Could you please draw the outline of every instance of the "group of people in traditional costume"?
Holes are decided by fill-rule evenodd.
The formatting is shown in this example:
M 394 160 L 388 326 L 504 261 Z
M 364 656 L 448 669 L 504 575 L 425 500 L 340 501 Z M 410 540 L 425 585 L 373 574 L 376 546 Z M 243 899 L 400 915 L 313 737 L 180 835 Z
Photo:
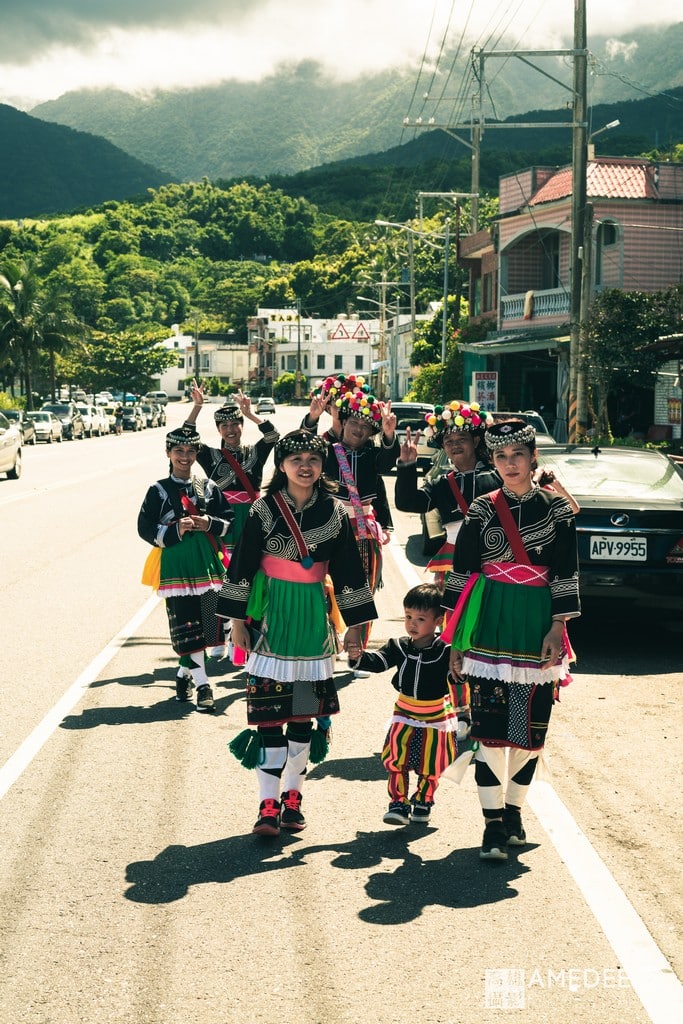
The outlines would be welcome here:
M 460 741 L 467 739 L 485 824 L 480 856 L 486 860 L 506 860 L 509 846 L 525 845 L 522 807 L 545 742 L 552 707 L 569 676 L 572 653 L 565 623 L 580 613 L 574 501 L 558 480 L 536 467 L 535 431 L 521 419 L 492 424 L 475 403 L 457 401 L 437 406 L 424 424 L 431 446 L 442 449 L 448 464 L 442 474 L 417 486 L 417 435 L 399 442 L 390 402 L 379 403 L 361 377 L 329 377 L 314 391 L 301 427 L 281 437 L 272 424 L 253 415 L 249 399 L 242 395 L 214 413 L 221 447 L 203 446 L 194 426 L 203 404 L 202 388 L 192 388 L 193 408 L 183 426 L 166 435 L 170 475 L 150 486 L 139 514 L 138 532 L 153 548 L 142 577 L 165 597 L 172 645 L 179 658 L 175 698 L 188 702 L 196 686 L 198 710 L 213 710 L 213 697 L 206 673 L 206 653 L 223 642 L 223 624 L 230 624 L 231 653 L 242 652 L 245 660 L 247 728 L 231 741 L 230 750 L 258 779 L 259 807 L 253 833 L 269 836 L 306 827 L 301 805 L 307 768 L 327 754 L 331 718 L 340 710 L 333 674 L 341 646 L 356 677 L 393 670 L 392 683 L 398 692 L 381 755 L 388 775 L 389 806 L 383 821 L 396 827 L 429 821 L 440 776 L 456 761 Z M 382 550 L 393 524 L 382 475 L 397 466 L 395 503 L 402 512 L 440 511 L 446 542 L 430 565 L 435 581 L 411 588 L 403 600 L 405 634 L 367 651 L 371 623 L 378 617 L 373 597 L 382 581 Z M 241 444 L 245 417 L 264 435 L 256 445 Z M 273 451 L 274 475 L 261 491 L 264 464 Z M 322 413 L 330 413 L 332 426 L 318 434 Z M 192 474 L 197 461 L 206 477 Z

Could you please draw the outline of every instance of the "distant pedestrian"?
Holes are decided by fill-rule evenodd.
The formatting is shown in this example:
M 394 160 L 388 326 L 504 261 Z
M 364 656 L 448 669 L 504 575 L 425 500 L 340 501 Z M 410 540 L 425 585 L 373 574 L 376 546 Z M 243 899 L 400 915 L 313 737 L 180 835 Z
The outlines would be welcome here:
M 115 435 L 122 435 L 123 425 L 123 406 L 119 403 L 116 407 L 114 412 L 115 420 Z
M 389 807 L 382 820 L 391 825 L 407 825 L 412 821 L 428 823 L 440 775 L 456 758 L 458 730 L 463 737 L 467 734 L 469 722 L 466 685 L 458 687 L 449 680 L 450 647 L 444 643 L 438 632 L 443 618 L 441 590 L 434 584 L 422 584 L 412 588 L 404 597 L 404 623 L 408 635 L 390 640 L 375 652 L 362 652 L 359 646 L 349 645 L 349 658 L 353 665 L 374 673 L 396 669 L 391 684 L 399 691 L 383 749 L 382 760 L 388 772 Z M 417 775 L 415 789 L 410 793 L 410 770 Z
M 183 702 L 191 700 L 192 690 L 196 685 L 197 710 L 212 711 L 215 705 L 206 670 L 206 651 L 217 645 L 220 625 L 216 615 L 216 602 L 225 574 L 221 540 L 227 533 L 233 515 L 220 490 L 214 483 L 192 473 L 201 439 L 194 429 L 181 427 L 166 434 L 166 452 L 170 460 L 170 474 L 149 487 L 139 513 L 137 526 L 140 537 L 153 546 L 153 552 L 148 559 L 142 581 L 154 587 L 165 600 L 172 646 L 180 660 L 176 680 L 176 700 Z

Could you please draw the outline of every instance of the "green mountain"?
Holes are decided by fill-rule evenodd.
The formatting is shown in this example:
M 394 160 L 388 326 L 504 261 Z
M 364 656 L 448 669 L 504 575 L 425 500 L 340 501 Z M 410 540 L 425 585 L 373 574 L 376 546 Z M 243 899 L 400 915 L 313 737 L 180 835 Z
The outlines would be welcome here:
M 0 178 L 0 218 L 5 219 L 37 216 L 98 205 L 104 201 L 128 198 L 172 180 L 171 176 L 131 156 L 108 141 L 61 125 L 49 123 L 19 111 L 10 106 L 0 104 L 0 152 L 4 153 L 3 172 Z
M 332 162 L 387 150 L 413 138 L 417 131 L 403 123 L 405 117 L 428 119 L 429 111 L 438 110 L 425 96 L 418 68 L 404 67 L 344 83 L 332 80 L 313 62 L 289 66 L 257 84 L 232 81 L 201 89 L 159 92 L 141 97 L 111 90 L 73 92 L 33 108 L 33 115 L 105 137 L 125 151 L 183 180 L 230 179 L 247 176 L 289 175 Z M 591 63 L 589 105 L 621 103 L 683 87 L 680 53 L 683 48 L 683 23 L 665 28 L 643 29 L 616 37 L 590 39 Z M 524 110 L 565 110 L 570 97 L 571 69 L 562 58 L 536 60 L 546 73 L 541 75 L 522 60 L 488 60 L 485 118 L 504 120 Z M 455 93 L 470 71 L 469 53 L 448 55 L 442 67 L 452 67 L 449 91 Z M 650 147 L 666 143 L 649 133 L 646 140 Z M 514 148 L 524 148 L 516 138 Z

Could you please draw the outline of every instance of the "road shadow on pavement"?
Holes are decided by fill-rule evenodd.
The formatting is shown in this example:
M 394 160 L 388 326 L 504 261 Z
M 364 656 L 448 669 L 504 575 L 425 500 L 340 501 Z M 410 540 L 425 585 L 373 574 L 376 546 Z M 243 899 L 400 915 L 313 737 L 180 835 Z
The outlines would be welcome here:
M 477 848 L 456 849 L 439 859 L 425 860 L 410 847 L 430 834 L 432 829 L 414 826 L 400 830 L 357 833 L 354 839 L 344 842 L 306 846 L 301 836 L 286 835 L 266 840 L 251 835 L 232 837 L 195 846 L 176 845 L 167 847 L 154 860 L 133 862 L 127 867 L 125 899 L 144 904 L 165 904 L 184 898 L 192 887 L 205 884 L 227 884 L 238 878 L 275 871 L 307 867 L 310 858 L 327 855 L 331 867 L 359 872 L 359 882 L 372 902 L 358 913 L 359 920 L 369 924 L 396 925 L 415 920 L 430 906 L 439 906 L 455 909 L 467 909 L 515 898 L 518 894 L 512 883 L 531 869 L 513 853 L 507 862 L 481 864 Z M 387 861 L 397 861 L 395 870 L 387 870 Z M 368 869 L 381 866 L 381 871 L 367 876 Z M 528 845 L 525 854 L 535 848 Z

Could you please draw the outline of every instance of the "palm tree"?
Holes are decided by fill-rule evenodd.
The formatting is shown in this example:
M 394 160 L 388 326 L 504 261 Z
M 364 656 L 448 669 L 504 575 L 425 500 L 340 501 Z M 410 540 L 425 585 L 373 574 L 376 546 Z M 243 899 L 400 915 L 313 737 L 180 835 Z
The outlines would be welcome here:
M 55 388 L 54 369 L 54 352 L 70 344 L 83 328 L 73 315 L 63 295 L 51 295 L 41 289 L 38 274 L 29 261 L 22 260 L 17 262 L 7 261 L 0 267 L 0 358 L 17 366 L 20 372 L 28 410 L 33 407 L 33 368 L 41 348 L 48 348 L 50 356 L 51 385 L 53 396 Z

